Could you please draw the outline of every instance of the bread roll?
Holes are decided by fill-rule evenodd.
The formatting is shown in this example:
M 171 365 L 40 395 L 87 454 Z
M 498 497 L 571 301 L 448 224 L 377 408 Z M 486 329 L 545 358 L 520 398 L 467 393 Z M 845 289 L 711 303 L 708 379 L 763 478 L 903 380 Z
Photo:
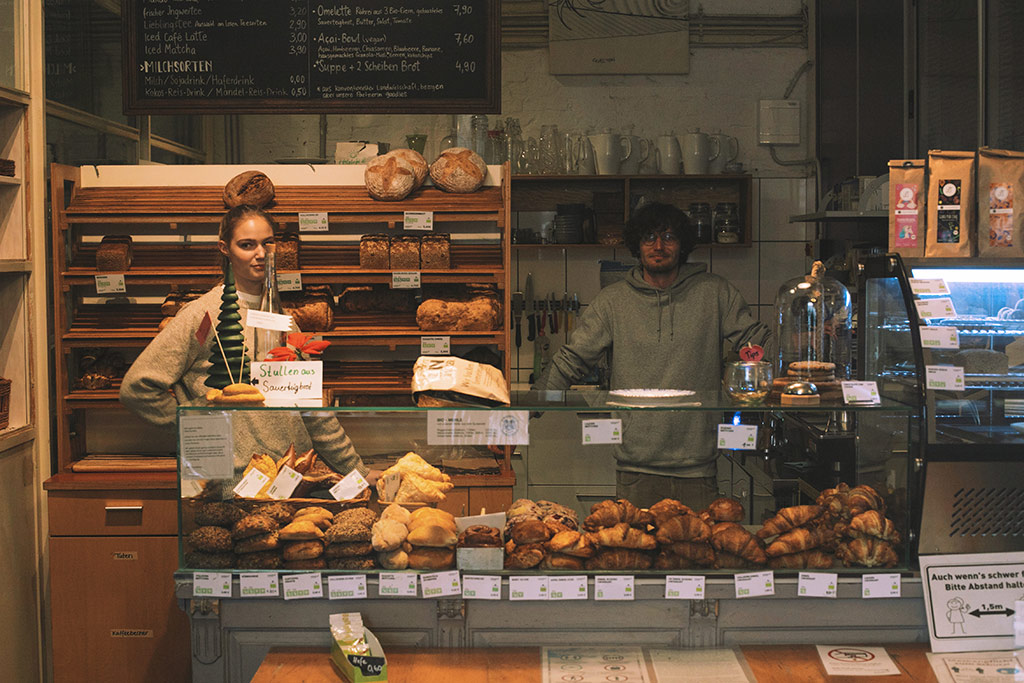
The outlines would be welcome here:
M 386 518 L 383 517 L 372 526 L 371 540 L 373 549 L 379 551 L 392 551 L 400 547 L 406 539 L 408 535 L 408 529 L 406 525 L 394 519 Z
M 481 187 L 487 174 L 487 168 L 483 159 L 476 153 L 470 149 L 459 147 L 454 147 L 442 151 L 438 158 L 430 166 L 429 172 L 434 184 L 444 191 L 458 193 L 472 193 Z
M 412 569 L 435 570 L 447 569 L 454 566 L 455 552 L 453 548 L 423 547 L 414 547 L 408 554 L 408 568 Z
M 318 540 L 324 538 L 324 532 L 311 520 L 296 520 L 287 525 L 279 531 L 281 541 Z
M 434 525 L 422 525 L 413 530 L 410 530 L 406 540 L 414 546 L 441 547 L 454 547 L 457 542 L 457 535 L 451 530 L 442 526 Z

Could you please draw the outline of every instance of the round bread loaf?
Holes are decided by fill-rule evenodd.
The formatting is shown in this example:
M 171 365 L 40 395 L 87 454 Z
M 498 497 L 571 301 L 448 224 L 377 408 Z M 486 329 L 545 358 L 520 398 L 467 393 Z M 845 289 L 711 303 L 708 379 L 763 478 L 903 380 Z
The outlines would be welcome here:
M 279 569 L 282 565 L 282 559 L 279 553 L 275 550 L 269 551 L 261 551 L 243 554 L 238 556 L 236 560 L 236 568 L 241 569 Z
M 200 505 L 196 511 L 195 516 L 195 522 L 202 526 L 211 525 L 229 527 L 236 523 L 245 516 L 245 512 L 240 508 L 230 503 L 222 502 L 212 502 Z
M 390 152 L 371 159 L 364 172 L 364 183 L 368 192 L 372 198 L 384 201 L 398 201 L 405 198 L 416 186 L 416 173 L 414 168 L 407 160 Z
M 298 560 L 313 559 L 321 556 L 324 551 L 324 547 L 323 543 L 317 540 L 307 540 L 288 543 L 284 544 L 282 553 L 283 558 L 286 562 Z
M 358 541 L 354 542 L 342 542 L 329 544 L 326 548 L 324 555 L 329 558 L 346 557 L 365 556 L 371 554 L 373 550 L 370 542 L 364 541 Z
M 327 561 L 327 565 L 330 569 L 349 570 L 370 569 L 374 569 L 374 558 L 367 556 L 349 557 L 331 558 Z
M 225 205 L 231 208 L 243 205 L 250 205 L 259 208 L 263 208 L 273 201 L 275 194 L 275 189 L 271 180 L 262 172 L 251 170 L 239 174 L 232 178 L 225 186 L 223 193 L 223 198 Z
M 191 532 L 186 538 L 187 542 L 192 545 L 195 549 L 207 553 L 218 553 L 231 552 L 232 548 L 232 539 L 231 534 L 227 529 L 217 526 L 203 526 Z
M 261 514 L 251 514 L 237 521 L 232 528 L 231 534 L 234 540 L 244 539 L 249 537 L 268 533 L 279 529 L 279 523 L 270 516 Z
M 233 549 L 236 554 L 242 554 L 256 552 L 273 550 L 279 547 L 280 543 L 278 532 L 276 530 L 268 533 L 251 536 L 236 542 Z
M 415 569 L 436 570 L 449 568 L 454 565 L 455 551 L 451 548 L 423 547 L 414 547 L 408 554 L 408 568 Z
M 356 507 L 343 510 L 336 514 L 332 519 L 333 524 L 338 524 L 343 522 L 362 525 L 370 528 L 377 519 L 377 514 L 373 511 L 365 507 Z
M 467 148 L 453 147 L 443 151 L 430 167 L 430 175 L 435 185 L 445 191 L 456 193 L 472 193 L 481 187 L 487 174 L 487 167 L 482 158 L 475 152 Z
M 414 172 L 415 182 L 414 189 L 422 185 L 426 178 L 429 172 L 429 165 L 421 154 L 415 150 L 404 148 L 399 148 L 388 153 L 408 163 L 412 168 Z
M 281 502 L 262 504 L 251 511 L 255 514 L 259 514 L 268 516 L 275 520 L 280 525 L 285 525 L 289 523 L 293 520 L 295 514 L 295 510 L 291 505 Z

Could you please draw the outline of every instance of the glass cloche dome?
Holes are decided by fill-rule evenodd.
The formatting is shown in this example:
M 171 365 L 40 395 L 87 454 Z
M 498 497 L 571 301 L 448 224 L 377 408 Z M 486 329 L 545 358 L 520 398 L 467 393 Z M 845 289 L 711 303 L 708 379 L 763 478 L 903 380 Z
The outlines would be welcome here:
M 839 381 L 852 378 L 852 307 L 849 291 L 842 283 L 826 274 L 823 262 L 815 261 L 809 275 L 794 278 L 782 285 L 776 297 L 776 330 L 778 342 L 777 377 L 820 384 L 832 384 L 837 386 Z

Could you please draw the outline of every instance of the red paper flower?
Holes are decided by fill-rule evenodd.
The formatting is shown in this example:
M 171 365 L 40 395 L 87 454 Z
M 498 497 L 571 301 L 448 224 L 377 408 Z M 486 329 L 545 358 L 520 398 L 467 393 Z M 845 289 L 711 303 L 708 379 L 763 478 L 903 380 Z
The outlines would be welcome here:
M 320 340 L 314 342 L 312 333 L 290 333 L 287 338 L 287 346 L 277 347 L 270 350 L 268 361 L 293 361 L 298 360 L 302 361 L 309 360 L 308 356 L 319 356 L 330 345 L 329 341 Z

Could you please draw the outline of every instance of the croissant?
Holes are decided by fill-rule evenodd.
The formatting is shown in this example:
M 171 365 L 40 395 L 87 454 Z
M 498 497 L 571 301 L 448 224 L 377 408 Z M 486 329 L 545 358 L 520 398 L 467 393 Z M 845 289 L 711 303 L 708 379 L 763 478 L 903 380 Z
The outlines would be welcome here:
M 691 508 L 674 499 L 663 499 L 649 508 L 649 511 L 653 517 L 655 525 L 660 525 L 661 519 L 682 515 L 690 515 L 694 514 Z
M 453 488 L 454 484 L 425 479 L 415 473 L 409 472 L 402 475 L 401 483 L 395 497 L 395 502 L 441 502 L 445 500 L 445 492 Z
M 900 543 L 900 535 L 893 522 L 877 510 L 869 510 L 854 517 L 845 532 L 853 538 L 872 537 L 887 541 L 895 545 Z
M 553 553 L 557 553 L 585 558 L 593 556 L 595 552 L 595 547 L 587 534 L 582 534 L 576 531 L 563 531 L 554 535 L 546 544 L 547 549 Z
M 715 554 L 710 544 L 706 543 L 694 543 L 683 541 L 666 546 L 666 549 L 676 555 L 689 561 L 698 566 L 713 566 L 715 559 Z
M 557 553 L 545 555 L 539 565 L 539 569 L 572 570 L 583 570 L 585 566 L 584 560 L 580 557 Z
M 654 560 L 653 568 L 658 569 L 691 569 L 698 568 L 698 564 L 688 558 L 662 550 Z
M 677 541 L 706 542 L 711 539 L 711 528 L 695 515 L 682 515 L 671 517 L 663 518 L 658 526 L 655 536 L 659 543 L 667 544 Z
M 636 550 L 617 548 L 602 551 L 593 557 L 585 560 L 585 568 L 589 570 L 602 569 L 620 570 L 631 569 L 649 569 L 652 564 L 652 558 L 646 553 Z
M 414 452 L 409 452 L 385 471 L 397 471 L 404 475 L 409 473 L 413 473 L 430 480 L 441 482 L 450 482 L 451 478 L 440 470 L 427 462 L 420 456 Z
M 813 549 L 769 558 L 768 567 L 775 569 L 827 569 L 832 567 L 834 563 L 833 556 L 819 549 Z
M 817 548 L 831 537 L 831 533 L 823 529 L 795 528 L 783 534 L 767 547 L 766 552 L 768 556 L 774 557 Z
M 712 544 L 716 551 L 723 551 L 740 557 L 754 564 L 763 564 L 768 560 L 758 538 L 740 526 L 736 526 L 712 535 Z
M 824 510 L 820 505 L 802 505 L 783 508 L 773 517 L 764 522 L 763 527 L 755 533 L 761 539 L 784 533 L 794 528 L 803 526 L 821 515 Z
M 735 522 L 720 522 L 710 527 L 711 529 L 712 536 L 722 533 L 732 528 L 743 529 L 742 525 Z
M 840 545 L 837 549 L 836 554 L 847 567 L 857 564 L 867 567 L 880 567 L 891 568 L 899 564 L 899 559 L 894 549 L 888 542 L 872 538 L 859 538 Z
M 886 507 L 883 499 L 873 488 L 867 485 L 860 485 L 849 490 L 848 501 L 851 515 L 855 516 L 869 510 L 877 510 L 883 514 L 885 513 Z
M 638 508 L 626 499 L 619 499 L 615 501 L 607 500 L 594 504 L 591 509 L 591 514 L 584 520 L 584 528 L 591 531 L 604 527 L 610 527 L 622 522 L 640 528 L 644 528 L 654 520 L 650 512 Z
M 742 520 L 744 516 L 744 509 L 741 503 L 731 498 L 718 498 L 708 505 L 707 511 L 712 519 L 716 521 L 725 521 L 738 522 Z
M 611 527 L 603 528 L 587 534 L 590 541 L 595 544 L 603 547 L 626 548 L 644 550 L 654 550 L 657 544 L 654 536 L 631 527 L 625 522 L 621 522 Z
M 733 569 L 750 568 L 754 566 L 752 563 L 742 557 L 726 552 L 716 552 L 715 557 L 714 568 L 719 569 Z

